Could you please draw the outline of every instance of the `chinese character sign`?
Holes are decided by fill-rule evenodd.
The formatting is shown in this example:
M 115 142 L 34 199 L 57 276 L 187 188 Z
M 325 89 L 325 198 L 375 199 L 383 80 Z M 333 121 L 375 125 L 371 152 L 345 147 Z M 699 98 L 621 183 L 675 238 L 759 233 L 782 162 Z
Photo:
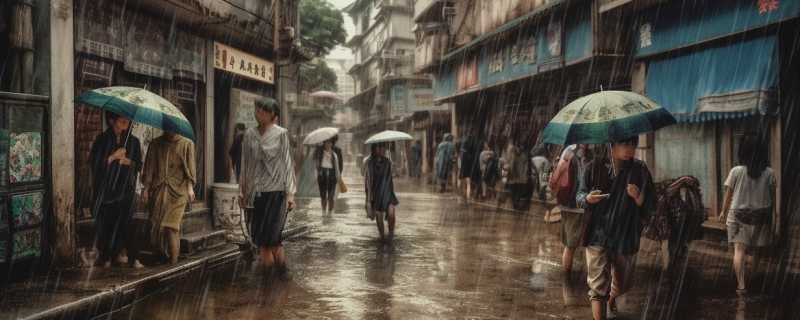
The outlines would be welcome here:
M 214 42 L 214 64 L 216 69 L 224 70 L 244 77 L 263 82 L 274 84 L 274 64 L 268 61 L 246 53 L 226 45 Z

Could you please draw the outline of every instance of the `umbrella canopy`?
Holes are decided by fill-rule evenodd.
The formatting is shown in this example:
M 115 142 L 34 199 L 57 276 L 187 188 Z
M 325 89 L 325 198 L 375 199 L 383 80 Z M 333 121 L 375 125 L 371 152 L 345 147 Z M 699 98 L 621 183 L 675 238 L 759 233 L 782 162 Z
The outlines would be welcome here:
M 575 144 L 599 144 L 624 140 L 644 133 L 651 132 L 676 123 L 675 118 L 665 109 L 646 97 L 632 92 L 622 91 L 601 91 L 577 99 L 562 109 L 550 122 L 544 130 L 544 142 L 554 144 L 566 145 Z
M 328 91 L 318 91 L 311 93 L 310 96 L 316 98 L 327 98 L 339 100 L 344 100 L 341 96 L 334 92 Z
M 307 135 L 303 142 L 304 145 L 316 145 L 322 143 L 327 140 L 331 139 L 339 133 L 339 129 L 332 127 L 322 127 L 324 128 L 319 128 L 313 131 Z
M 178 108 L 161 96 L 141 88 L 118 86 L 92 90 L 85 92 L 78 97 L 78 101 L 125 117 L 137 122 L 166 131 L 172 132 L 193 140 L 194 134 L 191 124 Z
M 398 131 L 387 130 L 380 133 L 376 134 L 372 136 L 366 140 L 365 144 L 371 144 L 387 142 L 400 141 L 404 141 L 413 140 L 414 138 L 410 135 L 406 133 Z

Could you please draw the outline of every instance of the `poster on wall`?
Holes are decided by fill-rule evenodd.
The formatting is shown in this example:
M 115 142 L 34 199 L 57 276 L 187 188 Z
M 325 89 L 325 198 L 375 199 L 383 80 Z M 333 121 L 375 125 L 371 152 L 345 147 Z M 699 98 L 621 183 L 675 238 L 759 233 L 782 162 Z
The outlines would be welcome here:
M 478 69 L 477 56 L 472 58 L 468 58 L 463 61 L 458 70 L 458 90 L 461 91 L 471 88 L 478 85 Z
M 41 251 L 41 232 L 39 228 L 31 229 L 15 232 L 12 237 L 12 260 L 23 258 L 38 257 Z
M 548 24 L 547 31 L 547 46 L 550 57 L 556 57 L 561 56 L 562 52 L 562 30 L 561 21 L 553 20 Z
M 11 183 L 18 183 L 33 182 L 41 180 L 42 176 L 42 138 L 40 132 L 25 132 L 23 133 L 10 133 L 9 146 L 9 179 Z
M 242 123 L 248 128 L 256 127 L 258 124 L 255 118 L 255 101 L 264 98 L 263 96 L 240 89 L 232 88 L 231 91 L 230 108 L 232 115 L 229 127 L 232 130 L 237 123 Z
M 10 202 L 10 214 L 15 229 L 29 227 L 37 225 L 42 222 L 43 214 L 43 192 L 34 192 L 30 193 L 17 195 L 12 196 Z

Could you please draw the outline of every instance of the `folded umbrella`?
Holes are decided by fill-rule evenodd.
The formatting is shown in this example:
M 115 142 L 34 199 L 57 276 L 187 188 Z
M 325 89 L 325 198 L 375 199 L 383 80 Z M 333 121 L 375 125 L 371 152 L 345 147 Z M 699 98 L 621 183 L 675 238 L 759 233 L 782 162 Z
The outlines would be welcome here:
M 303 142 L 304 145 L 316 145 L 328 140 L 336 136 L 339 132 L 339 128 L 329 127 L 322 127 L 324 128 L 319 128 L 313 131 L 307 135 Z
M 554 144 L 564 145 L 579 144 L 599 144 L 620 141 L 645 133 L 651 132 L 676 123 L 676 120 L 671 113 L 647 97 L 632 92 L 622 91 L 601 91 L 577 99 L 566 106 L 550 121 L 544 131 L 544 142 Z
M 389 130 L 384 131 L 372 136 L 365 141 L 365 144 L 371 144 L 387 142 L 400 141 L 406 141 L 415 139 L 410 135 L 404 132 Z
M 85 92 L 77 98 L 79 102 L 123 116 L 135 122 L 178 134 L 194 141 L 195 137 L 191 124 L 179 109 L 161 96 L 141 88 L 118 86 L 95 89 Z

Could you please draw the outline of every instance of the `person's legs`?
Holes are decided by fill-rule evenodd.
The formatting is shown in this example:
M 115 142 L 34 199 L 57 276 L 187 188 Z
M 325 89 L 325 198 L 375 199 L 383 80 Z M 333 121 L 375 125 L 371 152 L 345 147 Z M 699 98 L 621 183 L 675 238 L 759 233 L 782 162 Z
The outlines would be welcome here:
M 325 177 L 323 173 L 318 174 L 318 187 L 320 194 L 321 204 L 323 213 L 325 213 L 327 209 L 327 204 L 328 197 L 327 192 L 328 190 L 326 181 Z
M 171 228 L 163 228 L 164 235 L 167 242 L 167 251 L 169 258 L 169 264 L 177 264 L 180 251 L 180 238 L 179 231 Z
M 275 259 L 273 253 L 273 251 L 271 247 L 264 246 L 260 246 L 259 248 L 259 252 L 261 257 L 263 266 L 267 268 L 268 268 L 272 267 L 275 263 Z
M 734 252 L 733 263 L 734 271 L 736 276 L 737 284 L 737 290 L 742 291 L 746 290 L 745 272 L 746 262 L 745 264 L 746 252 L 746 246 L 741 243 L 734 243 Z
M 606 305 L 609 292 L 609 288 L 611 284 L 610 275 L 609 259 L 604 248 L 597 246 L 590 246 L 585 249 L 587 269 L 587 283 L 590 289 L 589 296 L 591 304 L 593 319 L 598 320 L 606 320 Z
M 565 246 L 562 256 L 562 263 L 564 270 L 564 272 L 568 275 L 571 273 L 572 269 L 572 265 L 574 257 L 574 253 L 576 248 L 572 248 L 568 247 Z
M 384 213 L 380 212 L 376 212 L 375 217 L 376 222 L 380 237 L 380 240 L 383 241 L 385 240 L 384 228 L 383 219 Z
M 338 182 L 337 180 L 334 176 L 329 182 L 327 188 L 328 186 L 327 194 L 328 198 L 327 202 L 328 206 L 328 211 L 333 213 L 335 202 L 336 186 L 337 188 Z
M 389 240 L 391 240 L 394 238 L 395 230 L 395 225 L 396 219 L 395 212 L 396 208 L 394 205 L 390 205 L 388 209 L 388 224 Z

